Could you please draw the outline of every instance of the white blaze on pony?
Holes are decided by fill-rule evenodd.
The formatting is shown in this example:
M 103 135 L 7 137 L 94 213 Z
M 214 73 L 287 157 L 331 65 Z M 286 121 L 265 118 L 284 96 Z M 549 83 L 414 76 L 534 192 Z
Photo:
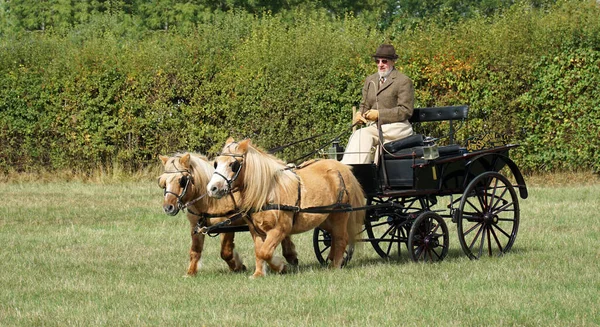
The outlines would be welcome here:
M 286 166 L 284 162 L 256 147 L 247 139 L 238 143 L 229 137 L 220 155 L 215 160 L 215 171 L 207 187 L 208 196 L 220 198 L 233 191 L 239 191 L 241 201 L 239 205 L 242 210 L 248 213 L 249 226 L 255 245 L 256 269 L 252 277 L 264 276 L 263 264 L 265 261 L 274 272 L 283 272 L 287 269 L 281 260 L 273 256 L 274 250 L 287 236 L 312 230 L 319 227 L 329 232 L 332 238 L 332 243 L 328 258 L 332 262 L 331 266 L 337 269 L 341 267 L 346 246 L 353 241 L 362 225 L 364 217 L 364 210 L 350 210 L 364 205 L 364 196 L 361 186 L 352 173 L 349 167 L 335 160 L 310 160 L 293 169 Z

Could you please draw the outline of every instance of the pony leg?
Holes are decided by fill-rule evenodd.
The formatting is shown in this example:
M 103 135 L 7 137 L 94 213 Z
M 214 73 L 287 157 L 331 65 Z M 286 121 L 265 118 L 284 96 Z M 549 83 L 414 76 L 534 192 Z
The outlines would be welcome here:
M 347 226 L 349 214 L 345 213 L 339 213 L 335 214 L 332 214 L 329 219 L 333 222 L 330 234 L 331 232 L 332 243 L 330 252 L 328 258 L 332 261 L 331 268 L 334 268 L 338 269 L 342 267 L 343 259 L 347 245 L 348 245 L 349 235 L 348 236 Z
M 197 274 L 197 272 L 201 265 L 201 256 L 203 249 L 205 235 L 201 234 L 202 233 L 195 234 L 194 231 L 195 224 L 193 224 L 191 231 L 191 237 L 192 241 L 190 250 L 189 252 L 190 256 L 190 260 L 187 272 L 187 276 L 193 276 Z
M 275 229 L 267 231 L 266 237 L 255 237 L 255 246 L 256 268 L 255 272 L 250 278 L 255 278 L 264 276 L 263 264 L 266 262 L 272 271 L 279 273 L 286 273 L 286 267 L 281 257 L 274 256 L 274 252 L 276 248 L 282 241 L 285 237 L 285 234 Z
M 241 271 L 245 271 L 246 267 L 243 263 L 238 253 L 234 250 L 235 246 L 234 241 L 235 233 L 224 233 L 220 234 L 221 244 L 221 250 L 220 254 L 222 259 L 228 264 L 230 270 L 236 272 Z
M 281 273 L 286 273 L 286 267 L 281 257 L 274 256 L 275 249 L 283 240 L 286 236 L 284 233 L 277 229 L 272 229 L 267 232 L 267 235 L 260 250 L 258 254 L 261 258 L 267 262 L 269 266 L 274 272 Z
M 281 243 L 282 247 L 282 254 L 285 258 L 288 263 L 294 266 L 297 266 L 299 264 L 297 254 L 294 243 L 292 241 L 290 236 L 286 236 Z
M 255 234 L 252 227 L 250 229 L 252 233 L 252 237 L 254 241 L 255 259 L 255 270 L 254 274 L 249 277 L 252 279 L 265 276 L 264 270 L 264 266 L 263 268 L 265 262 L 259 255 L 260 250 L 262 247 L 264 242 L 263 238 Z

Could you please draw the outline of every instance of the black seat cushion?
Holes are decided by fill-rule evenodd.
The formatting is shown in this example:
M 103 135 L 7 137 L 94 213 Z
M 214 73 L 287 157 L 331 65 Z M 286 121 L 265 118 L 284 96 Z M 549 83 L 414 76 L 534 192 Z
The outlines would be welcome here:
M 415 147 L 403 149 L 391 154 L 387 153 L 384 155 L 385 159 L 402 159 L 400 158 L 406 159 L 412 157 L 413 155 L 418 158 L 422 158 L 424 154 L 423 147 Z M 438 147 L 438 150 L 440 157 L 444 157 L 449 156 L 458 155 L 462 152 L 459 145 L 449 145 L 447 146 Z
M 385 150 L 390 153 L 395 153 L 403 149 L 411 148 L 425 145 L 424 144 L 424 138 L 422 134 L 415 134 L 408 137 L 398 140 L 386 143 L 383 145 Z

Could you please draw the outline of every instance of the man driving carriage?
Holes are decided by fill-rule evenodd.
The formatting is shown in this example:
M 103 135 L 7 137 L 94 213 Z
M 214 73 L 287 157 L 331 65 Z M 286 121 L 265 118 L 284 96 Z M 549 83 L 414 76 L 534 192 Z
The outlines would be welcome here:
M 367 77 L 362 90 L 362 99 L 360 106 L 353 119 L 353 124 L 365 126 L 353 132 L 346 147 L 342 162 L 346 164 L 359 164 L 368 163 L 373 161 L 371 149 L 379 143 L 379 130 L 378 125 L 380 125 L 384 143 L 408 137 L 413 134 L 412 126 L 408 119 L 412 116 L 414 104 L 414 87 L 410 78 L 395 69 L 395 62 L 398 57 L 393 46 L 389 44 L 381 44 L 373 56 L 377 66 L 378 72 Z

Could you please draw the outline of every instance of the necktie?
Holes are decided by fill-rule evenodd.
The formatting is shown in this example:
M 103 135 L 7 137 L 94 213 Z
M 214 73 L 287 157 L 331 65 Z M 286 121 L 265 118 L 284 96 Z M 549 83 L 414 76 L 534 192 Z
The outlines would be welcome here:
M 379 82 L 379 86 L 383 85 L 385 81 L 385 78 L 383 77 L 381 77 Z

